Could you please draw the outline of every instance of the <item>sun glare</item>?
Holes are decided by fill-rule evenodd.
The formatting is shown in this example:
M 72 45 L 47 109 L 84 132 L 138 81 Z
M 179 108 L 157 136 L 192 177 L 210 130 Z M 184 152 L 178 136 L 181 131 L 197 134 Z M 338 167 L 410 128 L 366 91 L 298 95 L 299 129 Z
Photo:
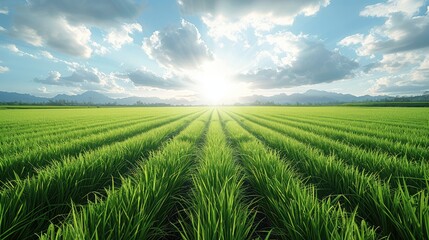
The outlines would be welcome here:
M 232 96 L 233 85 L 230 81 L 228 71 L 226 67 L 219 63 L 210 63 L 203 66 L 203 67 L 196 75 L 197 80 L 200 84 L 200 92 L 206 102 L 206 104 L 215 105 L 225 104 Z
M 206 75 L 204 79 L 202 80 L 203 82 L 203 90 L 202 92 L 203 96 L 208 103 L 214 105 L 222 104 L 226 97 L 227 97 L 227 93 L 228 87 L 225 81 L 220 76 Z

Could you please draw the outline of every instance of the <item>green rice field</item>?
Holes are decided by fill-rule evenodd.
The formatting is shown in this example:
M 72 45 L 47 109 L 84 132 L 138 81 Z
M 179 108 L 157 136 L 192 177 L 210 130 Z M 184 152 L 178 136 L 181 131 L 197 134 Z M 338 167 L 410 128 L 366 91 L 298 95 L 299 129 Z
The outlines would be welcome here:
M 99 108 L 7 109 L 0 110 L 0 239 L 214 239 L 429 239 L 429 108 L 343 107 L 203 107 Z

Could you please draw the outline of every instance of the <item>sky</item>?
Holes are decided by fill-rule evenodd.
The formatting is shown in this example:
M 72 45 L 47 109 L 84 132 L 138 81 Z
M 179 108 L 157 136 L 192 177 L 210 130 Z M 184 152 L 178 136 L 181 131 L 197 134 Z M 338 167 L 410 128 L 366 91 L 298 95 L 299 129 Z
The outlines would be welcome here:
M 27 93 L 38 96 L 50 97 L 60 94 L 78 94 L 88 91 L 96 91 L 115 98 L 133 96 L 186 99 L 192 102 L 205 103 L 235 103 L 243 96 L 301 93 L 311 89 L 358 95 L 418 95 L 429 90 L 429 0 L 346 1 L 340 0 L 307 0 L 303 1 L 281 0 L 121 0 L 92 1 L 88 0 L 6 0 L 0 2 L 0 91 Z

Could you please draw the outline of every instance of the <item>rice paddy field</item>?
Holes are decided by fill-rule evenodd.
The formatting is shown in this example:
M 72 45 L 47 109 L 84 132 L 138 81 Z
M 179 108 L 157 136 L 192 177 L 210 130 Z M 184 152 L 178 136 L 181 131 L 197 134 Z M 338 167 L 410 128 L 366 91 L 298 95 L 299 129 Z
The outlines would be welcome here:
M 0 239 L 269 239 L 429 239 L 429 108 L 347 107 L 194 107 L 171 108 L 150 108 L 0 109 Z

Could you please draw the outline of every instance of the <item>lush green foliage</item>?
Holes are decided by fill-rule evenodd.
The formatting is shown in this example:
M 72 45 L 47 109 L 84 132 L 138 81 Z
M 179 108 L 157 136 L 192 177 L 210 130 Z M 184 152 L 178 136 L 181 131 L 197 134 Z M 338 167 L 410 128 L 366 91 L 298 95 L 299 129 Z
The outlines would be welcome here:
M 225 107 L 221 108 L 94 108 L 22 109 L 0 110 L 0 239 L 259 239 L 429 239 L 429 109 L 421 108 L 334 107 Z

